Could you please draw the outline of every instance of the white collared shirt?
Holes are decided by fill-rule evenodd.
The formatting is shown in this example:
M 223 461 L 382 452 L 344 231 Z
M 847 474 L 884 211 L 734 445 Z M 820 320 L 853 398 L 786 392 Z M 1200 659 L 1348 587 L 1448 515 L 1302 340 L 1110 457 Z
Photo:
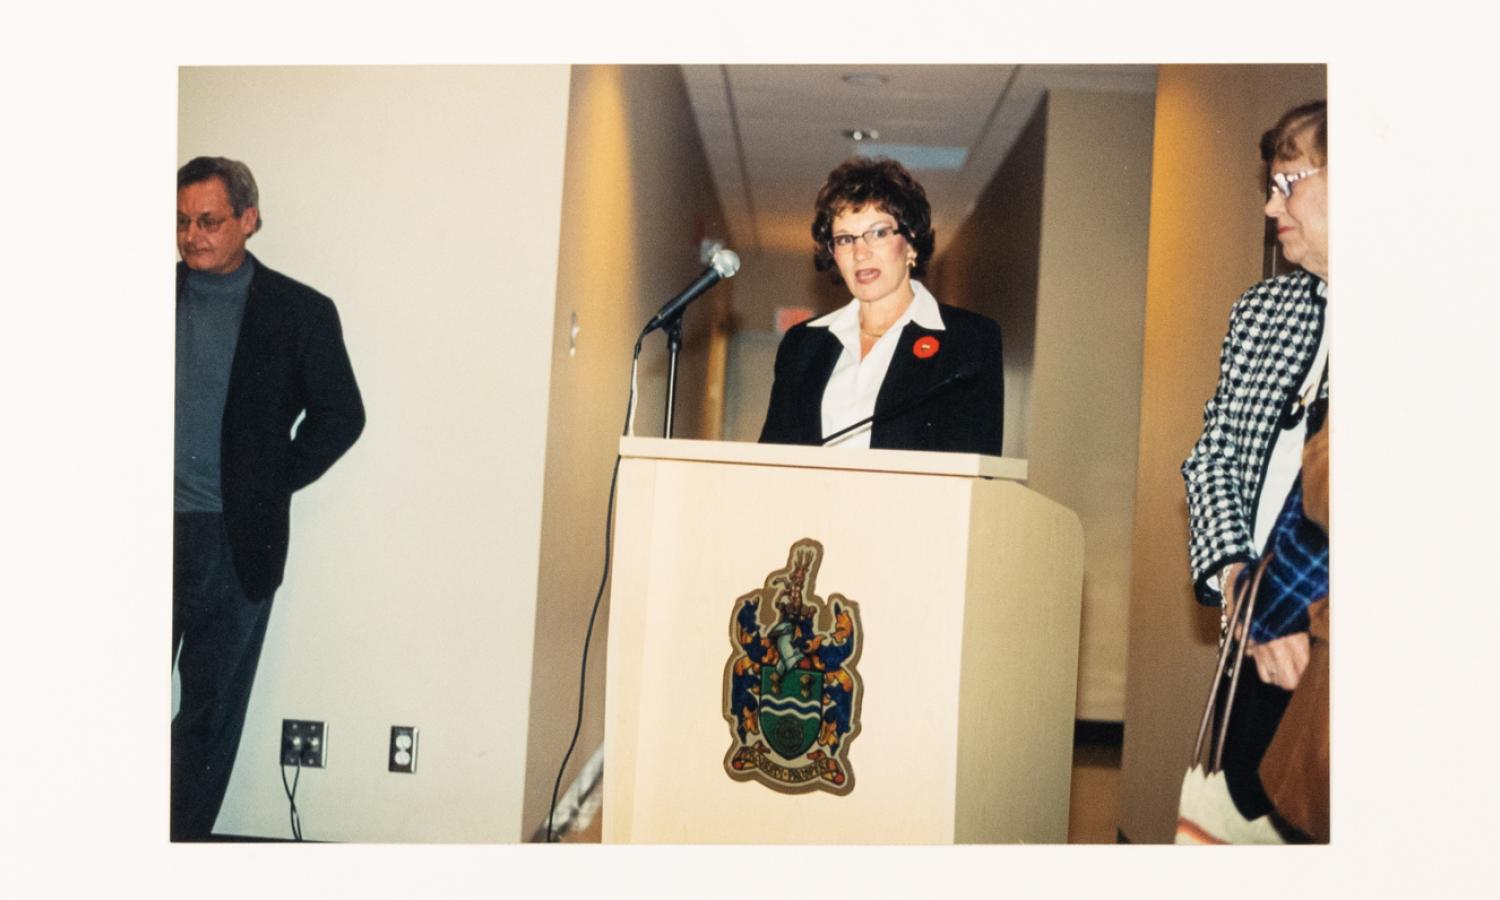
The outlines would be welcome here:
M 860 357 L 859 301 L 855 298 L 843 307 L 808 323 L 808 327 L 825 327 L 843 344 L 843 349 L 824 390 L 821 407 L 821 424 L 824 437 L 874 414 L 878 395 L 905 326 L 912 321 L 929 330 L 945 330 L 937 301 L 921 283 L 912 280 L 914 296 L 906 311 L 884 332 L 864 358 Z M 842 447 L 869 448 L 872 427 L 867 424 L 828 445 Z

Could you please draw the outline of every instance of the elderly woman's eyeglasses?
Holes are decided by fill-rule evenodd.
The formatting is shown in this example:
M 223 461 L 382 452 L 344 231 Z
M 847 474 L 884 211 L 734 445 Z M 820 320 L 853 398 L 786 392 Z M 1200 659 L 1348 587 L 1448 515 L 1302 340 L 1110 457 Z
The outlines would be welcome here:
M 835 234 L 830 241 L 830 249 L 835 254 L 851 252 L 857 240 L 863 239 L 867 246 L 873 249 L 879 249 L 892 238 L 901 232 L 898 226 L 887 224 L 881 224 L 858 235 L 850 234 Z
M 219 217 L 203 214 L 194 219 L 179 214 L 176 219 L 176 227 L 178 232 L 186 232 L 195 221 L 198 226 L 199 230 L 208 234 L 214 234 L 228 219 L 224 217 Z
M 1293 185 L 1300 180 L 1323 170 L 1323 166 L 1291 174 L 1285 173 L 1272 173 L 1270 177 L 1271 183 L 1271 189 L 1281 194 L 1283 198 L 1289 199 L 1292 193 Z

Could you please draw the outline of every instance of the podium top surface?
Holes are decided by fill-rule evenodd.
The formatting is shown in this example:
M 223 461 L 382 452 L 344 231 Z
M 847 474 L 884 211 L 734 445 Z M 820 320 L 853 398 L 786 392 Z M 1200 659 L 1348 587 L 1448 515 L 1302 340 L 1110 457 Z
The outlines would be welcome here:
M 740 442 L 634 437 L 622 437 L 618 448 L 622 457 L 734 464 L 958 476 L 1026 481 L 1028 464 L 1026 460 L 965 453 L 820 447 Z

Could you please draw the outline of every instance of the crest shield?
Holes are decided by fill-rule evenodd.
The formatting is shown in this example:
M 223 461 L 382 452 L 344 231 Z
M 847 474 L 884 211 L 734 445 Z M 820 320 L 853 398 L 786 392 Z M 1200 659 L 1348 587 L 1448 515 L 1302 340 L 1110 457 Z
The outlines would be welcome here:
M 796 759 L 809 749 L 818 736 L 822 720 L 822 673 L 793 669 L 781 673 L 773 666 L 762 667 L 758 716 L 762 732 L 773 750 L 786 759 Z
M 724 762 L 727 775 L 737 780 L 756 780 L 780 792 L 823 790 L 842 795 L 853 789 L 853 774 L 848 760 L 849 744 L 858 734 L 862 684 L 855 667 L 863 641 L 858 604 L 837 593 L 824 600 L 815 594 L 816 576 L 824 553 L 820 542 L 807 537 L 792 544 L 785 567 L 771 571 L 762 587 L 736 599 L 728 631 L 733 649 L 725 669 L 724 716 L 730 725 L 732 742 Z

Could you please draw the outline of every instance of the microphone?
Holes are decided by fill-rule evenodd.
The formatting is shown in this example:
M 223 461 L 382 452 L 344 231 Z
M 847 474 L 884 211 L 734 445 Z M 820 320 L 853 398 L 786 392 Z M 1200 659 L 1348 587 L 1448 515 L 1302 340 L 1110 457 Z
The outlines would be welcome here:
M 915 397 L 884 411 L 874 414 L 848 426 L 822 439 L 821 445 L 826 446 L 831 442 L 868 424 L 872 425 L 879 424 L 907 413 L 922 406 L 936 396 L 956 384 L 975 378 L 978 373 L 977 367 L 969 366 L 959 370 L 948 376 Z
M 689 304 L 721 280 L 733 277 L 740 268 L 740 259 L 735 252 L 726 248 L 721 248 L 714 253 L 709 267 L 695 280 L 676 296 L 666 302 L 648 323 L 642 336 L 662 327 L 678 314 Z

